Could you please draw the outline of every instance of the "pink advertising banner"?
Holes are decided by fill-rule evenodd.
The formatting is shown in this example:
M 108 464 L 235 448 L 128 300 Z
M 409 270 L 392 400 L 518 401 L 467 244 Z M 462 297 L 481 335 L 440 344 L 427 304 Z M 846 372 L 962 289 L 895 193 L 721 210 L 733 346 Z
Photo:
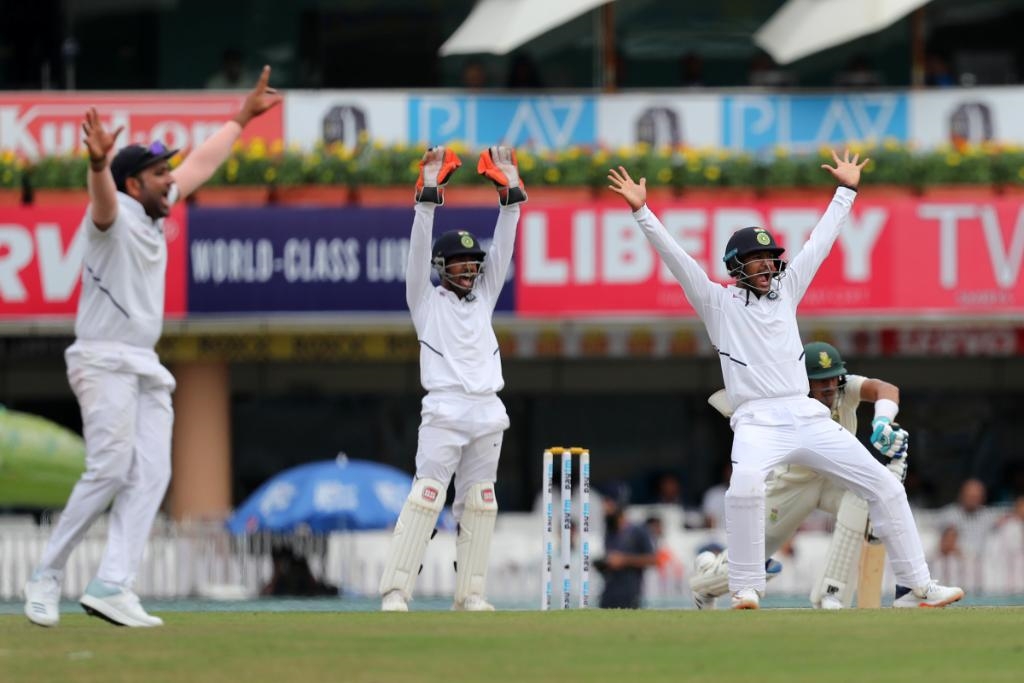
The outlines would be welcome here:
M 84 190 L 82 206 L 64 206 L 6 207 L 0 210 L 0 322 L 14 320 L 74 318 L 81 284 L 82 265 L 85 249 L 85 234 L 79 229 L 85 212 L 87 198 Z M 167 318 L 182 318 L 186 309 L 185 269 L 187 234 L 187 209 L 179 203 L 163 225 L 168 244 L 168 258 L 165 297 L 165 310 Z
M 859 198 L 848 221 L 801 304 L 800 313 L 806 316 L 924 315 L 951 318 L 1024 313 L 1024 283 L 1020 277 L 1024 247 L 1024 208 L 1018 197 L 954 192 L 924 196 L 871 196 L 869 189 Z M 524 316 L 571 316 L 694 315 L 674 277 L 665 268 L 622 203 L 610 200 L 587 205 L 526 206 L 520 228 L 516 277 L 517 313 Z M 674 238 L 717 282 L 730 282 L 721 260 L 726 242 L 735 229 L 751 225 L 769 228 L 787 250 L 784 258 L 793 259 L 825 208 L 829 196 L 823 191 L 823 198 L 775 198 L 731 200 L 710 195 L 650 203 Z

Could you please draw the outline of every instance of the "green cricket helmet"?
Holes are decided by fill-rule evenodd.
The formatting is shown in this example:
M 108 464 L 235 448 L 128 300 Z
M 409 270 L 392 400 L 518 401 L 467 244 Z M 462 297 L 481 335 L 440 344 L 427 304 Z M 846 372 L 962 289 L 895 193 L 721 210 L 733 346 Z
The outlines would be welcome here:
M 825 342 L 818 341 L 809 343 L 804 346 L 804 358 L 808 380 L 821 380 L 836 377 L 844 378 L 847 373 L 843 359 L 835 347 Z

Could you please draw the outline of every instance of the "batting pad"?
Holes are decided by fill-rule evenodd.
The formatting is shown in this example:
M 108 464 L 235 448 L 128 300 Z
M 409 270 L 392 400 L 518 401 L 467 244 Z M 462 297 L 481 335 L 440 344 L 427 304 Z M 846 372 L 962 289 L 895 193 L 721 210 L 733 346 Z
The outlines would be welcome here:
M 810 595 L 810 600 L 815 607 L 820 607 L 822 598 L 829 593 L 836 595 L 846 608 L 852 604 L 853 588 L 868 518 L 868 504 L 851 492 L 845 492 L 836 515 L 835 527 L 828 550 L 822 576 L 816 581 Z
M 413 587 L 421 566 L 425 551 L 445 502 L 447 487 L 437 480 L 425 478 L 415 480 L 396 524 L 387 563 L 380 584 L 380 594 L 383 595 L 393 590 L 400 590 L 407 600 L 411 599 Z
M 484 597 L 490 547 L 498 509 L 493 482 L 473 484 L 467 492 L 464 512 L 459 524 L 459 532 L 456 548 L 456 572 L 455 604 L 462 604 L 468 595 L 474 594 Z

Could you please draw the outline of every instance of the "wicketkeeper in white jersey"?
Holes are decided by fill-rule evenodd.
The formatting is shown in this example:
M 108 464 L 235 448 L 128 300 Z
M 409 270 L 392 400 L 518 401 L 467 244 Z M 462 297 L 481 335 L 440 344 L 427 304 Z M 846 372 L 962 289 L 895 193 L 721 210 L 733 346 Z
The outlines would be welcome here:
M 456 581 L 454 610 L 489 611 L 495 609 L 484 597 L 490 545 L 497 512 L 495 483 L 503 433 L 510 425 L 506 410 L 497 393 L 504 387 L 498 343 L 492 324 L 493 312 L 512 260 L 521 203 L 528 199 L 518 173 L 515 151 L 506 147 L 492 147 L 481 154 L 477 170 L 497 185 L 500 207 L 492 243 L 486 254 L 475 236 L 464 229 L 443 233 L 431 245 L 435 208 L 444 202 L 444 185 L 461 163 L 453 151 L 437 146 L 424 154 L 415 193 L 416 201 L 406 278 L 406 297 L 420 346 L 420 380 L 428 395 L 423 398 L 414 483 L 395 527 L 388 560 L 380 584 L 383 611 L 407 611 L 427 544 L 431 538 L 451 480 L 455 476 L 454 516 L 459 526 L 456 550 Z M 431 266 L 440 275 L 440 287 L 431 282 Z
M 162 330 L 167 249 L 163 226 L 173 202 L 194 192 L 227 159 L 245 124 L 281 102 L 281 96 L 268 86 L 270 68 L 265 66 L 256 86 L 247 96 L 238 114 L 188 155 L 180 166 L 172 171 L 168 162 L 176 152 L 159 143 L 125 146 L 107 163 L 122 128 L 109 132 L 94 108 L 87 112 L 82 127 L 91 165 L 87 180 L 90 203 L 80 227 L 86 238 L 82 284 L 75 325 L 75 341 L 65 353 L 69 381 L 81 409 L 86 450 L 86 470 L 74 488 L 25 591 L 25 613 L 32 622 L 46 627 L 58 624 L 62 576 L 68 558 L 97 517 L 111 505 L 107 544 L 98 571 L 79 601 L 87 612 L 119 625 L 140 627 L 159 626 L 164 622 L 143 610 L 132 586 L 154 520 L 170 481 L 173 377 L 160 363 L 154 349 Z
M 931 578 L 904 488 L 850 433 L 831 420 L 830 410 L 810 396 L 797 323 L 796 308 L 830 249 L 853 204 L 864 163 L 847 151 L 841 159 L 833 152 L 835 166 L 823 165 L 840 184 L 829 206 L 798 255 L 788 265 L 779 257 L 783 251 L 768 231 L 750 226 L 736 231 L 728 241 L 723 259 L 737 284 L 722 286 L 710 280 L 696 260 L 685 252 L 646 205 L 646 180 L 635 183 L 623 167 L 609 172 L 610 189 L 624 198 L 643 232 L 680 283 L 687 298 L 703 322 L 720 359 L 729 404 L 736 408 L 730 422 L 734 432 L 730 486 L 726 494 L 726 536 L 729 549 L 729 585 L 734 609 L 757 609 L 765 588 L 765 480 L 776 466 L 794 464 L 809 467 L 837 479 L 868 502 L 876 535 L 884 541 L 898 583 L 911 587 L 917 601 L 937 607 L 961 599 L 963 590 L 941 586 Z
M 765 553 L 772 555 L 789 539 L 812 511 L 818 508 L 836 515 L 836 523 L 826 560 L 809 596 L 815 608 L 840 609 L 851 605 L 857 579 L 857 570 L 868 522 L 868 506 L 866 502 L 821 473 L 800 465 L 784 465 L 775 468 L 767 485 L 766 504 L 769 513 L 766 525 Z M 872 444 L 888 461 L 886 466 L 902 483 L 906 473 L 907 431 L 891 428 L 898 412 L 899 388 L 881 380 L 847 373 L 845 363 L 835 346 L 822 342 L 811 342 L 804 346 L 804 361 L 810 385 L 810 395 L 830 409 L 833 420 L 855 435 L 857 428 L 857 409 L 862 401 L 873 402 L 875 415 L 872 421 Z M 728 592 L 728 550 L 717 554 L 706 550 L 698 556 L 691 584 L 695 604 L 699 609 L 714 608 L 714 599 Z M 709 397 L 709 403 L 727 418 L 733 413 L 724 389 Z M 916 607 L 919 603 L 911 597 L 908 589 L 897 587 L 896 607 Z

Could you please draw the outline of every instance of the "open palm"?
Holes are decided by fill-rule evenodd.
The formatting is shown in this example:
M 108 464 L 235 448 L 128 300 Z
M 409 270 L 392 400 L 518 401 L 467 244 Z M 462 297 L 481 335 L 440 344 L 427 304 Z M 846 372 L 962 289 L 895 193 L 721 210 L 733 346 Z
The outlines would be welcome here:
M 855 188 L 858 186 L 862 169 L 871 161 L 867 157 L 863 161 L 859 161 L 859 154 L 855 153 L 851 159 L 849 149 L 845 149 L 842 160 L 833 149 L 831 153 L 835 163 L 835 167 L 826 164 L 822 164 L 822 168 L 830 172 L 839 184 Z
M 112 133 L 108 132 L 104 127 L 95 108 L 90 108 L 86 113 L 82 126 L 84 137 L 83 141 L 87 148 L 91 160 L 98 161 L 105 159 L 114 145 L 117 138 L 125 126 L 120 126 Z

